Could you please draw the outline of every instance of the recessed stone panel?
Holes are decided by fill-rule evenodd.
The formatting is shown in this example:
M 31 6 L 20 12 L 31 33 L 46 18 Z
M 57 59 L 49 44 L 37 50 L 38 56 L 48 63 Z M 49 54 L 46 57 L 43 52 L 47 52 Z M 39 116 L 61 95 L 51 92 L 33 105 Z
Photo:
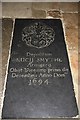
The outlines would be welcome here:
M 18 119 L 23 118 L 51 118 L 76 117 L 78 114 L 78 110 L 75 97 L 74 90 L 73 82 L 70 68 L 69 63 L 66 47 L 64 34 L 61 20 L 59 19 L 15 19 L 15 24 L 13 38 L 12 44 L 9 64 L 8 71 L 6 87 L 4 102 L 2 114 L 2 118 L 14 118 Z

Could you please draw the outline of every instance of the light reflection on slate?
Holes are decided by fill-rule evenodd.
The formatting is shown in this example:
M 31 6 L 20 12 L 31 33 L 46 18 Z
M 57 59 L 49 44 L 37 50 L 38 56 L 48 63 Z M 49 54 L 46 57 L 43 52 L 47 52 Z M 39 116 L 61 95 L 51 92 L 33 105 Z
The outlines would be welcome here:
M 10 59 L 8 72 L 6 89 L 4 103 L 2 114 L 2 118 L 47 118 L 68 117 L 73 117 L 78 115 L 78 111 L 74 92 L 74 88 L 73 86 L 71 73 L 69 65 L 68 57 L 65 43 L 63 30 L 61 20 L 57 19 L 16 19 L 12 45 L 11 50 L 11 57 Z

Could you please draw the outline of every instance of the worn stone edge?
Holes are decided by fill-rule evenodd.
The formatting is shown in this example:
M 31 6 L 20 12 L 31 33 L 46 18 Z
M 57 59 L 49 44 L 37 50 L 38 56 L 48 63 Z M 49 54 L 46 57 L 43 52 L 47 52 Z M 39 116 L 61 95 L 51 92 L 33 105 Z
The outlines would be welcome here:
M 0 117 L 1 120 L 2 116 L 2 112 L 4 100 L 5 96 L 6 86 L 8 73 L 9 64 L 11 52 L 12 41 L 14 28 L 15 20 L 14 18 L 13 22 L 13 26 L 11 36 L 10 45 L 9 49 L 10 48 L 9 50 L 7 62 L 6 72 L 5 77 L 3 89 L 2 93 L 1 104 Z
M 64 37 L 66 45 L 67 52 L 68 56 L 69 64 L 71 71 L 72 79 L 73 85 L 73 89 L 74 95 L 77 105 L 78 108 L 78 102 L 76 98 L 76 94 L 75 90 L 76 92 L 74 82 L 73 71 L 71 66 L 71 62 L 69 49 L 67 42 L 67 38 L 65 29 L 65 25 L 64 18 L 60 18 L 62 19 L 62 23 L 63 27 L 62 25 L 64 33 Z M 77 116 L 71 117 L 74 118 L 79 118 L 79 115 L 75 115 Z

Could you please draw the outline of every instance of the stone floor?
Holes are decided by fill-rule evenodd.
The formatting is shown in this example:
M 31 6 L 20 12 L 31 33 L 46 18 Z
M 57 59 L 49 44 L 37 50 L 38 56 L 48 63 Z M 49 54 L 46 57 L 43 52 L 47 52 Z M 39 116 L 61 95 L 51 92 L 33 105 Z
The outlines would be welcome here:
M 7 67 L 7 62 L 9 53 L 9 49 L 11 37 L 12 28 L 13 26 L 13 22 L 15 18 L 52 18 L 59 18 L 63 21 L 63 25 L 65 33 L 65 36 L 66 44 L 68 52 L 70 64 L 73 78 L 74 88 L 76 98 L 78 105 L 79 111 L 80 109 L 80 94 L 79 96 L 80 91 L 79 86 L 80 88 L 80 80 L 79 82 L 80 74 L 78 77 L 78 3 L 63 3 L 59 2 L 53 3 L 19 3 L 9 3 L 7 2 L 2 4 L 2 16 L 4 19 L 3 18 L 2 29 L 2 79 L 0 81 L 0 97 L 2 94 L 4 84 L 6 71 Z M 1 98 L 0 101 L 1 102 Z M 80 63 L 80 60 L 79 61 Z M 1 103 L 0 104 L 1 106 Z

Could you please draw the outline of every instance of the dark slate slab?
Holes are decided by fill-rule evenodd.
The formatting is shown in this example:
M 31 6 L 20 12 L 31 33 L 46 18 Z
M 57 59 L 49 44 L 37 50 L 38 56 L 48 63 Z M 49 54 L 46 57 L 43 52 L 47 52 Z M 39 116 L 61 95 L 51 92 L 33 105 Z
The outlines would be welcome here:
M 71 71 L 70 68 L 69 63 L 64 36 L 61 20 L 59 19 L 16 19 L 15 23 L 15 27 L 13 36 L 13 40 L 11 50 L 11 55 L 10 59 L 8 72 L 6 89 L 4 103 L 2 114 L 2 118 L 49 118 L 68 117 L 74 117 L 78 115 L 78 110 L 75 97 L 73 84 L 72 79 Z

